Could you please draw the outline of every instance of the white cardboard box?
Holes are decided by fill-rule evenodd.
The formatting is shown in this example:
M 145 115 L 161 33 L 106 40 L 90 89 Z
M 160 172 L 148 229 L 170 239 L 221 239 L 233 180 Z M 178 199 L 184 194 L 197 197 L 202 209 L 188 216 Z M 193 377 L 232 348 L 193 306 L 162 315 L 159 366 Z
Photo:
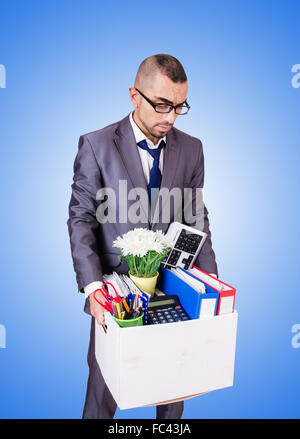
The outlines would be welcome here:
M 120 328 L 109 313 L 105 313 L 105 319 L 107 327 L 107 334 L 96 322 L 96 358 L 105 381 L 119 408 L 124 409 L 148 405 L 154 405 L 181 400 L 218 389 L 233 386 L 236 339 L 238 312 L 180 322 L 124 328 Z

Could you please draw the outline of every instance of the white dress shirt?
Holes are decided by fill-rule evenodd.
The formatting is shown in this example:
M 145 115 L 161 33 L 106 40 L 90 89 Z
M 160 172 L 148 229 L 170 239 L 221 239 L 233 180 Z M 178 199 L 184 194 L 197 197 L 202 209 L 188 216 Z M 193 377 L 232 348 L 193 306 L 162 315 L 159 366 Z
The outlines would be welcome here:
M 159 141 L 155 146 L 150 139 L 148 139 L 135 122 L 133 118 L 133 112 L 130 113 L 130 121 L 134 134 L 136 143 L 146 139 L 147 145 L 150 149 L 157 149 L 162 140 L 167 144 L 166 136 L 159 140 Z M 148 151 L 141 148 L 137 144 L 137 147 L 140 157 L 147 185 L 149 184 L 150 175 L 150 171 L 153 165 L 153 158 Z M 159 167 L 162 175 L 163 170 L 163 166 L 164 148 L 163 147 L 160 154 Z
M 163 139 L 167 144 L 166 136 L 159 140 L 159 141 L 155 146 L 150 139 L 148 139 L 135 122 L 133 118 L 133 110 L 129 116 L 131 124 L 135 138 L 136 144 L 142 140 L 146 140 L 147 144 L 150 149 L 158 148 L 159 144 Z M 143 149 L 136 145 L 139 153 L 145 177 L 147 185 L 149 184 L 150 175 L 150 171 L 153 165 L 153 158 L 148 151 Z M 103 282 L 99 281 L 94 281 L 86 286 L 84 289 L 85 295 L 86 298 L 97 289 L 101 288 Z M 164 148 L 162 148 L 160 155 L 159 168 L 162 174 L 163 172 L 163 168 Z M 213 276 L 217 276 L 214 273 Z

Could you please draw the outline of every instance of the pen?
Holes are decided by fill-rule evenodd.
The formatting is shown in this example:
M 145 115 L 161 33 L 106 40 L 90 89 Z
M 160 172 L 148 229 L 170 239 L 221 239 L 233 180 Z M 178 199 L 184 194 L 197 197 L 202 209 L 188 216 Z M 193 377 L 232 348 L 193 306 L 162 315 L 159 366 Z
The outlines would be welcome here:
M 135 294 L 134 299 L 134 311 L 137 307 L 138 301 L 138 296 L 139 295 Z
M 123 304 L 126 311 L 129 312 L 129 308 L 127 302 L 125 298 L 122 299 L 122 304 Z
M 131 300 L 130 307 L 130 311 L 132 311 L 134 302 L 134 297 L 132 297 Z

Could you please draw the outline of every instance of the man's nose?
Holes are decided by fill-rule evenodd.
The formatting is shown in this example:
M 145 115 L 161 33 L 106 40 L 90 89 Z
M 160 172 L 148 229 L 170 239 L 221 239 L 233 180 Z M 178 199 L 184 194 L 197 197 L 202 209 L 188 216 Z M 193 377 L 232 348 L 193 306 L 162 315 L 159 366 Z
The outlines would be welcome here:
M 164 115 L 166 120 L 168 123 L 173 125 L 177 117 L 177 114 L 176 114 L 174 109 L 171 109 L 173 110 L 169 113 L 167 113 Z

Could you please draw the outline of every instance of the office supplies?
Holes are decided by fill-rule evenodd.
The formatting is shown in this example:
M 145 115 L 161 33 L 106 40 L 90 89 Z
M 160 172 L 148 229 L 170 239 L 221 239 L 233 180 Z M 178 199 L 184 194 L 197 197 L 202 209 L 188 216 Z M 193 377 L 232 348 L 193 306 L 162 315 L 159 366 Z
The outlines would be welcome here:
M 127 275 L 123 274 L 120 274 L 119 276 L 122 283 L 124 287 L 125 292 L 124 295 L 127 296 L 131 293 L 130 283 L 130 279 Z
M 103 282 L 108 282 L 112 284 L 113 284 L 119 295 L 119 296 L 124 297 L 126 296 L 127 291 L 126 287 L 121 279 L 119 274 L 115 271 L 110 274 L 104 274 L 103 277 Z M 109 292 L 112 292 L 111 288 L 109 285 L 107 288 Z
M 194 265 L 186 271 L 206 284 L 206 290 L 210 292 L 218 292 L 219 296 L 218 306 L 217 311 L 217 315 L 225 314 L 234 312 L 234 308 L 236 292 L 235 288 L 216 278 L 210 275 Z
M 144 310 L 144 324 L 147 325 L 148 323 L 148 306 L 151 295 L 143 291 L 138 287 L 134 284 L 134 283 L 128 276 L 124 275 L 120 275 L 120 278 L 124 285 L 127 289 L 126 298 L 130 300 L 131 300 L 133 294 L 138 294 L 142 302 Z
M 134 319 L 140 316 L 141 316 L 144 311 L 142 307 L 140 307 L 134 311 L 132 315 L 133 320 Z
M 104 282 L 101 288 L 94 291 L 93 294 L 94 299 L 106 310 L 114 314 L 114 308 L 112 304 L 117 305 L 121 302 L 121 298 L 118 293 L 113 284 L 109 282 Z M 115 297 L 112 297 L 104 287 L 106 285 L 110 285 L 113 289 L 115 293 Z M 98 300 L 95 294 L 99 291 L 102 296 L 105 300 L 104 304 Z
M 181 305 L 180 301 L 177 295 L 166 295 L 162 296 L 151 297 L 148 310 L 149 318 L 149 324 L 172 323 L 181 321 L 190 320 L 190 318 Z
M 130 309 L 129 308 L 127 302 L 125 298 L 122 299 L 122 304 L 123 304 L 126 311 L 129 312 Z
M 171 241 L 172 247 L 161 263 L 162 266 L 169 268 L 178 266 L 187 269 L 192 265 L 199 253 L 205 241 L 207 234 L 195 228 L 184 225 L 178 222 L 172 222 L 165 236 Z
M 205 283 L 191 275 L 191 274 L 187 272 L 183 269 L 179 267 L 175 267 L 177 268 L 171 268 L 171 270 L 175 275 L 179 277 L 187 283 L 199 293 L 204 294 L 206 293 Z
M 121 313 L 120 308 L 118 303 L 115 304 L 117 311 L 117 316 L 120 320 L 121 316 Z
M 219 295 L 217 291 L 212 292 L 208 294 L 206 293 L 202 294 L 197 291 L 182 279 L 174 274 L 171 270 L 161 267 L 160 271 L 159 282 L 160 289 L 166 294 L 172 295 L 177 294 L 182 305 L 191 319 L 196 319 L 216 315 Z
M 135 296 L 136 295 L 132 296 L 130 303 L 130 311 L 132 311 L 134 307 L 134 304 Z
M 133 302 L 133 306 L 132 309 L 135 310 L 136 308 L 137 294 L 134 294 Z

